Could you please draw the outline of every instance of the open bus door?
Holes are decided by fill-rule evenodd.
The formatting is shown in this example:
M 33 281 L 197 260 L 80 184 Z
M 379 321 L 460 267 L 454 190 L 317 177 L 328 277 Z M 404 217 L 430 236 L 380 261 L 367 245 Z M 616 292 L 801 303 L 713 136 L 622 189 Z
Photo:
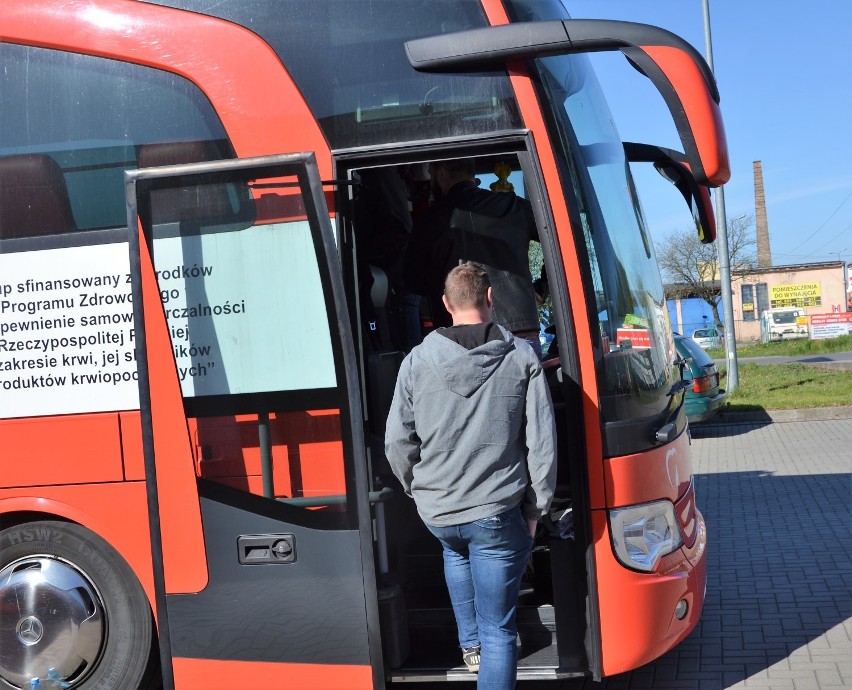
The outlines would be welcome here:
M 313 153 L 141 169 L 125 173 L 143 440 L 154 568 L 156 605 L 165 687 L 265 687 L 269 683 L 298 687 L 373 688 L 383 685 L 368 491 L 357 372 L 333 232 Z M 175 577 L 186 569 L 206 571 L 206 585 L 193 592 L 174 588 Z M 203 540 L 206 563 L 197 563 L 181 549 L 181 540 Z M 196 472 L 177 474 L 174 467 L 194 463 Z M 200 512 L 200 530 L 184 516 Z

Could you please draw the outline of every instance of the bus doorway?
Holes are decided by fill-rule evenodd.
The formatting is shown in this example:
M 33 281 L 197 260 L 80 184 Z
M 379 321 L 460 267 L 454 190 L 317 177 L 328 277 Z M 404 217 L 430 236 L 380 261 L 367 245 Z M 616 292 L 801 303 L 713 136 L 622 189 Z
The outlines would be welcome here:
M 550 512 L 541 523 L 522 587 L 518 612 L 519 679 L 571 677 L 590 673 L 586 650 L 588 573 L 584 555 L 587 523 L 582 448 L 576 429 L 580 415 L 575 383 L 566 372 L 572 372 L 571 319 L 565 317 L 566 291 L 557 243 L 533 157 L 523 135 L 495 144 L 460 146 L 391 155 L 386 152 L 339 158 L 335 178 L 349 182 L 339 187 L 340 248 L 362 382 L 371 494 L 385 492 L 386 498 L 377 509 L 376 576 L 388 678 L 400 682 L 471 679 L 459 652 L 456 627 L 444 579 L 440 545 L 421 522 L 412 499 L 404 494 L 384 455 L 384 429 L 401 360 L 428 333 L 447 324 L 448 316 L 439 300 L 448 267 L 462 259 L 490 263 L 483 241 L 523 247 L 523 266 L 513 269 L 524 277 L 535 312 L 535 326 L 523 335 L 537 339 L 554 404 L 558 434 L 558 487 Z M 467 161 L 475 168 L 471 184 L 500 198 L 495 201 L 507 208 L 514 203 L 528 223 L 502 229 L 510 235 L 502 237 L 477 213 L 447 213 L 446 201 L 432 179 L 436 165 L 449 161 Z M 569 342 L 560 350 L 560 337 Z

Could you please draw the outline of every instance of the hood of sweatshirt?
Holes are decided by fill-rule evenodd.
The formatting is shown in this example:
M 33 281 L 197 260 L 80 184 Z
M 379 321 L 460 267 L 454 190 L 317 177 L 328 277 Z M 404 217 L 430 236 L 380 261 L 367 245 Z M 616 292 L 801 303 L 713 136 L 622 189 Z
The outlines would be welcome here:
M 499 367 L 508 353 L 515 348 L 514 336 L 500 326 L 502 340 L 492 340 L 470 350 L 442 335 L 436 332 L 430 333 L 423 342 L 425 353 L 438 378 L 444 381 L 448 389 L 457 394 L 467 398 L 474 394 L 492 375 Z

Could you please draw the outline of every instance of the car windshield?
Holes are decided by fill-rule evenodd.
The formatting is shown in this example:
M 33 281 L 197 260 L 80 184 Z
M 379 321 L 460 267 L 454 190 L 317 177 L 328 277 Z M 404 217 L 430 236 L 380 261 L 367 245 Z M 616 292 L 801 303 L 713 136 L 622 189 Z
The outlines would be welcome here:
M 689 354 L 688 356 L 692 358 L 695 365 L 703 367 L 714 363 L 713 359 L 693 340 L 687 337 L 679 337 L 679 343 Z
M 715 336 L 715 332 L 708 329 L 702 330 L 696 330 L 693 334 L 693 338 L 711 338 Z
M 792 312 L 782 312 L 773 314 L 773 319 L 774 323 L 779 324 L 792 324 L 796 322 L 796 313 Z

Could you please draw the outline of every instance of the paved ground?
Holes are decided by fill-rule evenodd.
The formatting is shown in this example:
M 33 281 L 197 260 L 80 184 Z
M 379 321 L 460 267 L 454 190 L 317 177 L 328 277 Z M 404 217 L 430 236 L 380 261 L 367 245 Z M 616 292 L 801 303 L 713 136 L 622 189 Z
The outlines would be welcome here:
M 692 432 L 699 505 L 705 516 L 710 537 L 707 599 L 699 627 L 679 647 L 646 667 L 596 683 L 585 681 L 563 681 L 557 690 L 660 688 L 711 690 L 769 689 L 774 690 L 838 690 L 852 687 L 852 408 L 843 408 L 824 420 L 825 413 L 777 415 L 777 421 L 696 426 Z M 520 682 L 518 690 L 556 690 L 557 686 Z

